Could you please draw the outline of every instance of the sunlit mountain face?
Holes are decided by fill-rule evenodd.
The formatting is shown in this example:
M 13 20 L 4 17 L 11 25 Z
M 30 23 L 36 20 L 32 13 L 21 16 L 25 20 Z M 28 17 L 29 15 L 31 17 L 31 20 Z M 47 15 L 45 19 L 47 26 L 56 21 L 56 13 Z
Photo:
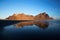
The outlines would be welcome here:
M 6 19 L 11 20 L 51 20 L 55 19 L 51 17 L 45 12 L 41 13 L 40 13 L 35 16 L 31 15 L 21 14 L 13 14 L 13 15 L 6 18 Z

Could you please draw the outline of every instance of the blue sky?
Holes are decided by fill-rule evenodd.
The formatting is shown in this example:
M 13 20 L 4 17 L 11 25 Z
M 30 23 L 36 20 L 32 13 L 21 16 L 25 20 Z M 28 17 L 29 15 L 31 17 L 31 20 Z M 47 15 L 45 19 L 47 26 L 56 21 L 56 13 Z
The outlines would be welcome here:
M 0 0 L 0 18 L 5 18 L 9 16 L 14 14 L 15 13 L 23 13 L 31 15 L 36 15 L 42 12 L 46 12 L 50 17 L 59 18 L 60 18 L 60 0 Z

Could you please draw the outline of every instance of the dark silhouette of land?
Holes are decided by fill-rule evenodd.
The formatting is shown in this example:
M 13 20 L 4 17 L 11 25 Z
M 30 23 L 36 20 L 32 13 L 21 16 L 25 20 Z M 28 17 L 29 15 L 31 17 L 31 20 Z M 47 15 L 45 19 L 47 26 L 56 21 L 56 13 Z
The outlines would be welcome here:
M 21 22 L 26 22 L 31 21 L 33 20 L 0 20 L 0 27 L 2 27 L 15 24 Z

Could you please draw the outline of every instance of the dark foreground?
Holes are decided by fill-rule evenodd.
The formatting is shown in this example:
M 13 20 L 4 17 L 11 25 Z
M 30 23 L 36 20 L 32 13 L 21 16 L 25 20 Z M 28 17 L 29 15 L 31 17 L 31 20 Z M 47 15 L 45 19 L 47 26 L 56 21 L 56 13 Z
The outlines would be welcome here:
M 12 25 L 8 26 L 10 25 L 6 26 L 5 26 L 1 28 L 0 29 L 0 40 L 36 40 L 40 39 L 38 40 L 45 39 L 43 40 L 48 39 L 48 40 L 51 39 L 52 40 L 57 39 L 55 40 L 60 39 L 60 20 L 50 20 L 48 21 L 40 21 L 32 23 L 31 22 L 23 23 L 19 24 L 18 26 Z
M 31 20 L 0 20 L 0 27 L 3 27 L 9 25 L 15 24 L 21 22 L 33 21 Z

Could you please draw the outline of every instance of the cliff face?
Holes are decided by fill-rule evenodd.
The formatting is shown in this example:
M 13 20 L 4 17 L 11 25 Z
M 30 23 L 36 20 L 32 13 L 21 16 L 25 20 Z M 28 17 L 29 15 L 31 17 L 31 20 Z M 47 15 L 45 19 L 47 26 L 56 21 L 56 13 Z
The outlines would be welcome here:
M 49 17 L 49 15 L 44 12 L 45 13 L 41 13 L 35 16 L 31 15 L 19 14 L 14 14 L 11 16 L 10 16 L 7 18 L 5 19 L 14 20 L 52 20 L 54 18 Z
M 37 15 L 36 15 L 34 19 L 37 20 L 52 20 L 54 18 L 49 17 L 49 15 L 44 12 L 42 13 L 41 13 Z
M 33 20 L 34 18 L 35 17 L 31 15 L 19 14 L 12 14 L 14 15 L 10 16 L 7 18 L 5 19 L 14 20 Z

